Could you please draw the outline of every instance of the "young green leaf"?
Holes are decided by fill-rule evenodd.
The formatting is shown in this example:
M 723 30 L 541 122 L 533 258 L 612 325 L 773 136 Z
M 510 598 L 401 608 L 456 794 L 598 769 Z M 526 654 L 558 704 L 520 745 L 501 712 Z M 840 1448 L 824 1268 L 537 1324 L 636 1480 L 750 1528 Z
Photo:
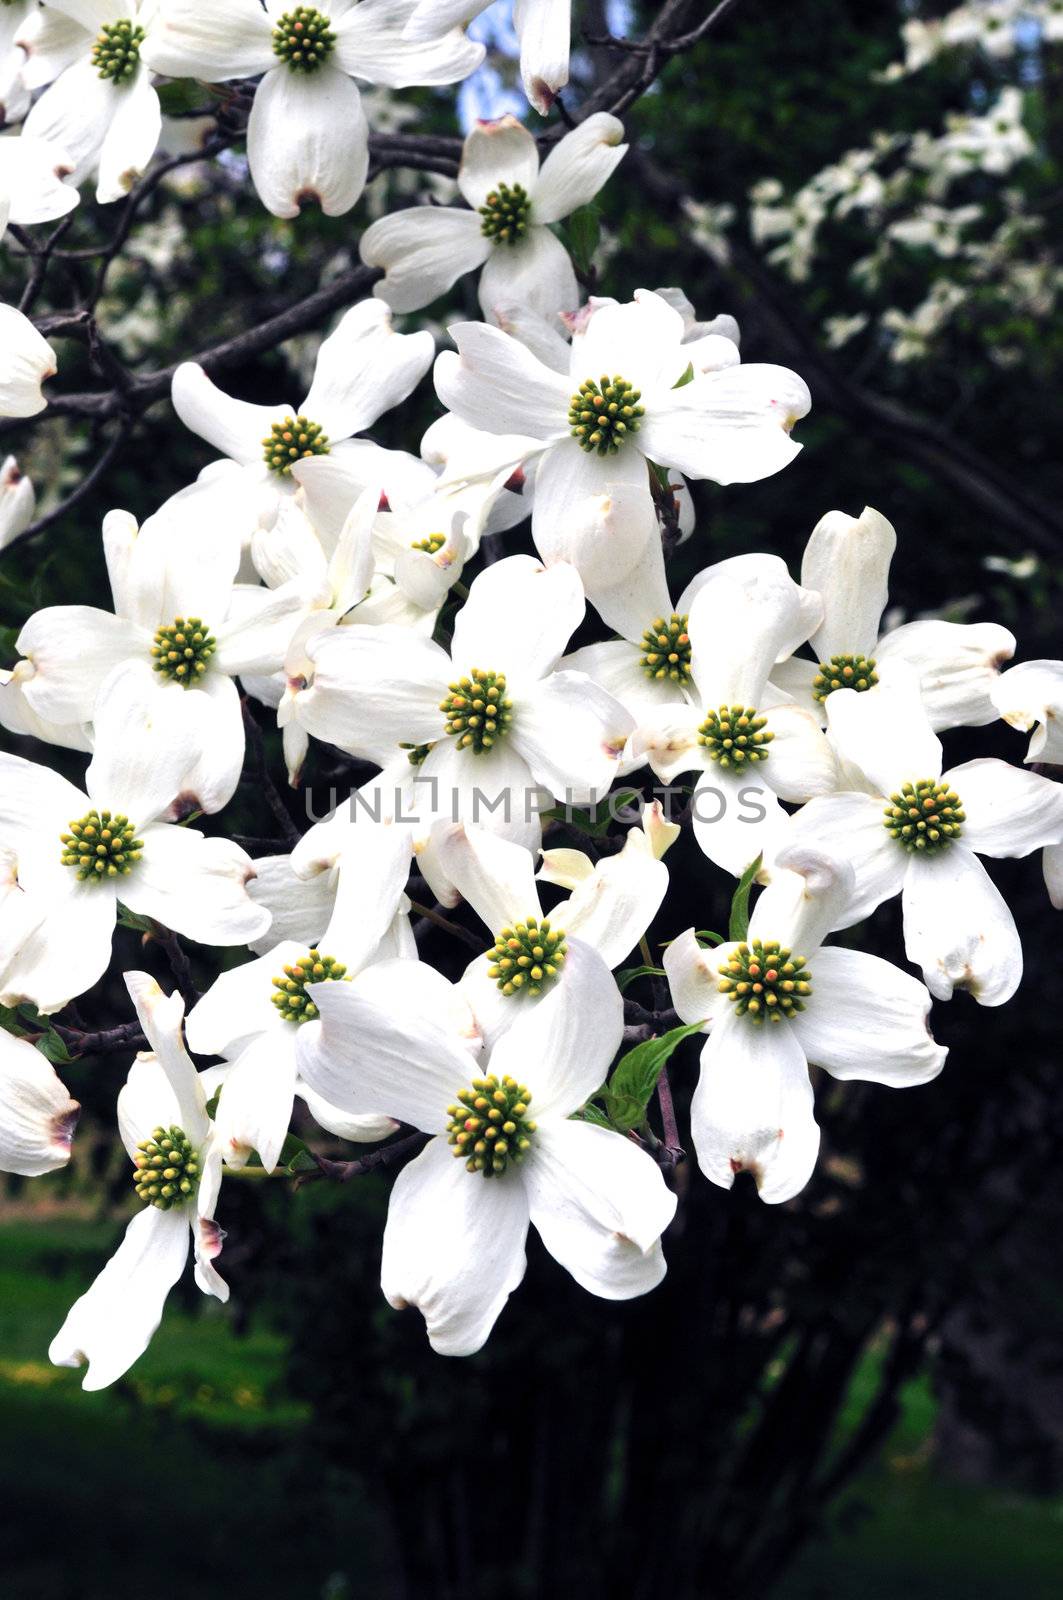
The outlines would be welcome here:
M 610 1078 L 605 1094 L 606 1112 L 612 1125 L 621 1132 L 640 1127 L 645 1120 L 647 1109 L 662 1069 L 682 1040 L 700 1031 L 703 1025 L 695 1023 L 678 1027 L 661 1036 L 649 1039 L 636 1046 L 621 1059 Z
M 756 859 L 748 866 L 738 883 L 732 901 L 729 923 L 729 940 L 740 941 L 746 938 L 749 925 L 749 903 L 751 888 L 762 866 L 763 855 L 758 855 Z

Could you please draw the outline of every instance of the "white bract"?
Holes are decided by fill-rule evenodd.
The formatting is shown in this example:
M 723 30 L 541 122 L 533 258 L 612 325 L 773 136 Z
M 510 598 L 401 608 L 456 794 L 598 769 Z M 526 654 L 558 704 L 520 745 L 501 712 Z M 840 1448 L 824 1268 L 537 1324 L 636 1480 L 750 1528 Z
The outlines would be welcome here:
M 221 1251 L 224 1235 L 214 1218 L 222 1174 L 221 1158 L 206 1110 L 207 1092 L 182 1043 L 181 1024 L 184 1007 L 179 994 L 166 995 L 149 975 L 130 971 L 124 977 L 152 1053 L 138 1056 L 118 1097 L 118 1130 L 134 1167 L 133 1185 L 144 1207 L 128 1225 L 121 1245 L 90 1288 L 74 1303 L 48 1351 L 54 1364 L 73 1367 L 89 1364 L 82 1387 L 99 1390 L 120 1378 L 145 1351 L 160 1322 L 166 1298 L 183 1271 L 192 1245 L 197 1286 L 223 1302 L 230 1292 L 213 1263 Z
M 571 0 L 513 0 L 513 22 L 520 44 L 520 69 L 523 86 L 529 102 L 544 116 L 549 112 L 558 94 L 568 82 L 571 23 Z M 404 32 L 408 39 L 434 40 L 456 24 L 464 24 L 487 9 L 493 0 L 417 0 Z
M 9 455 L 0 467 L 0 550 L 2 550 L 29 527 L 34 517 L 36 498 L 32 482 L 20 469 L 14 457 Z
M 866 506 L 858 519 L 839 511 L 828 512 L 816 525 L 803 555 L 801 583 L 822 597 L 824 618 L 809 640 L 819 664 L 795 655 L 772 672 L 773 682 L 823 719 L 825 702 L 834 689 L 847 686 L 861 693 L 877 681 L 877 666 L 899 662 L 917 674 L 926 711 L 935 730 L 991 723 L 998 716 L 992 696 L 1001 665 L 1013 656 L 1016 641 L 1010 631 L 994 623 L 958 624 L 940 620 L 919 620 L 904 624 L 880 636 L 881 619 L 887 603 L 889 566 L 897 544 L 893 526 L 873 508 Z
M 344 1115 L 297 1080 L 296 1046 L 300 1035 L 320 1028 L 309 986 L 327 981 L 350 982 L 377 959 L 403 951 L 412 970 L 401 982 L 414 983 L 421 972 L 401 908 L 410 859 L 409 839 L 401 829 L 352 824 L 336 874 L 335 898 L 326 923 L 305 939 L 283 940 L 252 961 L 221 974 L 188 1016 L 188 1044 L 199 1053 L 221 1055 L 229 1061 L 216 1114 L 216 1137 L 227 1164 L 241 1168 L 255 1149 L 268 1172 L 276 1168 L 292 1114 L 294 1094 L 302 1095 L 317 1123 L 342 1137 L 364 1143 L 385 1137 L 395 1129 L 389 1117 Z
M 128 662 L 146 663 L 152 670 L 152 722 L 173 721 L 188 764 L 175 797 L 177 813 L 216 812 L 230 800 L 242 771 L 245 741 L 236 676 L 278 670 L 292 633 L 305 609 L 302 586 L 294 583 L 277 592 L 235 584 L 241 557 L 239 532 L 214 522 L 215 486 L 200 483 L 174 497 L 140 528 L 130 514 L 115 510 L 104 521 L 103 542 L 116 614 L 85 606 L 49 607 L 32 615 L 19 636 L 23 695 L 37 716 L 58 725 L 92 722 L 98 703 L 108 697 L 112 675 Z
M 691 1108 L 691 1127 L 699 1164 L 710 1181 L 730 1189 L 738 1172 L 751 1172 L 763 1200 L 778 1204 L 803 1190 L 814 1169 L 820 1140 L 808 1067 L 815 1064 L 839 1080 L 861 1079 L 897 1088 L 926 1083 L 941 1071 L 947 1052 L 929 1034 L 930 995 L 920 982 L 879 957 L 853 950 L 823 947 L 822 941 L 844 912 L 853 892 L 852 867 L 817 851 L 792 848 L 779 859 L 784 871 L 759 895 L 745 939 L 704 949 L 691 927 L 665 950 L 664 961 L 674 1005 L 684 1023 L 702 1022 L 709 1035 L 701 1052 L 701 1071 Z
M 364 189 L 369 159 L 369 130 L 355 78 L 390 88 L 451 84 L 464 78 L 483 61 L 484 47 L 467 39 L 458 25 L 449 25 L 430 41 L 406 40 L 403 31 L 416 8 L 416 0 L 323 0 L 319 7 L 287 0 L 213 0 L 162 0 L 143 48 L 144 59 L 159 73 L 211 82 L 259 77 L 247 130 L 248 163 L 254 185 L 264 205 L 277 217 L 294 218 L 306 202 L 318 203 L 327 215 L 342 215 L 354 205 Z
M 42 384 L 57 373 L 57 359 L 54 351 L 25 315 L 14 307 L 0 303 L 0 417 L 23 418 L 35 416 L 46 408 L 47 401 L 42 391 Z
M 384 1238 L 381 1283 L 393 1307 L 417 1306 L 423 1313 L 432 1347 L 441 1354 L 468 1355 L 482 1347 L 506 1301 L 523 1277 L 528 1223 L 534 1224 L 548 1250 L 586 1290 L 609 1299 L 627 1299 L 655 1288 L 666 1270 L 659 1240 L 677 1205 L 652 1159 L 623 1136 L 572 1117 L 602 1084 L 622 1036 L 623 1010 L 617 987 L 600 956 L 578 943 L 572 948 L 570 980 L 523 1014 L 482 1059 L 457 1036 L 443 979 L 434 1011 L 428 1011 L 415 993 L 406 1005 L 399 998 L 405 964 L 388 980 L 387 965 L 376 967 L 358 985 L 321 984 L 311 991 L 322 1018 L 317 1037 L 300 1046 L 300 1071 L 327 1100 L 354 1113 L 383 1112 L 432 1136 L 424 1151 L 400 1173 L 392 1192 Z M 369 982 L 376 973 L 382 983 L 377 999 Z
M 548 365 L 515 337 L 484 323 L 462 323 L 449 328 L 459 352 L 443 352 L 435 364 L 435 383 L 441 401 L 464 422 L 496 438 L 497 458 L 485 449 L 480 475 L 489 478 L 536 461 L 532 533 L 543 560 L 569 560 L 582 572 L 602 562 L 604 544 L 608 544 L 615 584 L 633 572 L 658 534 L 651 493 L 653 467 L 723 483 L 752 482 L 772 474 L 791 462 L 800 449 L 790 436 L 791 427 L 811 407 L 808 389 L 796 374 L 774 365 L 741 365 L 734 340 L 720 333 L 686 344 L 684 316 L 659 295 L 640 289 L 631 303 L 595 302 L 578 319 L 570 349 L 567 375 Z
M 1034 762 L 1063 766 L 1063 662 L 1056 660 L 1038 660 L 1019 663 L 1001 674 L 990 690 L 992 701 L 1000 716 L 1013 727 L 1032 734 L 1024 760 L 1028 763 Z
M 646 760 L 666 783 L 690 769 L 700 772 L 691 803 L 692 826 L 699 845 L 710 860 L 738 877 L 759 854 L 768 857 L 787 820 L 778 798 L 799 801 L 834 790 L 838 783 L 837 763 L 815 717 L 770 683 L 775 662 L 786 657 L 817 625 L 821 612 L 819 597 L 793 583 L 781 562 L 751 555 L 706 570 L 690 604 L 686 627 L 689 675 L 683 704 L 663 705 L 637 728 L 630 743 L 630 758 Z
M 569 955 L 576 941 L 595 950 L 610 968 L 617 966 L 638 944 L 658 911 L 668 887 L 668 872 L 642 828 L 630 828 L 620 853 L 604 856 L 596 865 L 581 851 L 549 851 L 539 878 L 570 888 L 571 894 L 544 914 L 536 883 L 533 860 L 528 850 L 476 826 L 441 826 L 435 848 L 441 873 L 484 922 L 494 942 L 484 956 L 473 958 L 460 984 L 486 1041 L 490 1044 L 556 986 L 572 982 Z
M 69 157 L 75 186 L 96 173 L 96 199 L 103 204 L 123 198 L 148 166 L 157 147 L 162 127 L 161 106 L 141 51 L 152 0 L 50 0 L 48 10 L 67 20 L 61 55 L 61 71 L 29 112 L 24 133 L 54 144 Z M 31 35 L 26 42 L 31 53 L 26 77 L 31 83 L 49 82 L 48 45 Z
M 151 668 L 132 662 L 113 673 L 106 701 L 97 708 L 94 755 L 86 775 L 87 795 L 53 771 L 13 755 L 0 755 L 0 841 L 18 857 L 18 881 L 43 914 L 4 975 L 0 1004 L 31 1000 L 43 1014 L 53 1012 L 94 984 L 107 968 L 119 901 L 131 911 L 206 944 L 240 944 L 265 932 L 270 913 L 249 900 L 245 886 L 254 873 L 252 860 L 232 842 L 161 821 L 178 792 L 187 764 L 187 749 L 172 718 L 159 721 Z
M 586 604 L 577 574 L 563 563 L 546 569 L 531 557 L 515 555 L 486 568 L 472 584 L 467 600 L 455 618 L 450 653 L 431 641 L 396 626 L 334 628 L 306 642 L 315 677 L 302 696 L 301 723 L 315 736 L 387 769 L 405 748 L 418 768 L 412 778 L 420 797 L 407 819 L 478 822 L 532 848 L 540 838 L 539 812 L 556 796 L 583 802 L 608 791 L 632 724 L 627 712 L 581 674 L 555 670 L 564 647 L 583 617 Z
M 894 666 L 876 687 L 863 693 L 841 688 L 830 695 L 827 705 L 830 738 L 848 775 L 851 791 L 813 800 L 790 821 L 787 838 L 814 849 L 828 849 L 851 863 L 855 873 L 854 894 L 836 928 L 856 923 L 893 894 L 901 893 L 906 951 L 936 998 L 949 999 L 955 987 L 967 988 L 982 1005 L 1002 1005 L 1015 991 L 1022 977 L 1022 947 L 1012 914 L 977 857 L 1015 858 L 1063 841 L 1063 785 L 996 759 L 974 759 L 943 772 L 942 746 L 927 719 L 915 678 Z
M 433 301 L 466 273 L 483 267 L 477 292 L 484 317 L 496 321 L 499 307 L 516 306 L 548 317 L 578 309 L 580 292 L 569 254 L 550 226 L 593 199 L 626 153 L 622 124 L 613 116 L 597 112 L 570 132 L 552 149 L 541 169 L 535 138 L 511 116 L 476 124 L 465 141 L 457 185 L 469 209 L 424 206 L 397 212 L 374 222 L 361 237 L 360 254 L 367 265 L 384 269 L 386 276 L 373 290 L 397 311 L 412 311 Z
M 45 1057 L 27 1041 L 0 1031 L 0 1172 L 37 1177 L 66 1165 L 80 1110 Z M 0 910 L 6 918 L 8 911 L 5 892 L 0 884 Z

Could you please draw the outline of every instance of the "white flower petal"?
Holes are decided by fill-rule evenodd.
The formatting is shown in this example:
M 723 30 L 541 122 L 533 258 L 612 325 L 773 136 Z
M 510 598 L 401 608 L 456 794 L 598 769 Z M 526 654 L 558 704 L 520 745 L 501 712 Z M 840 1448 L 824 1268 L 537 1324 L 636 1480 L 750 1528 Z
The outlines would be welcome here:
M 668 887 L 668 869 L 647 850 L 641 829 L 630 829 L 621 852 L 601 858 L 592 874 L 577 885 L 570 897 L 551 913 L 552 922 L 596 949 L 609 967 L 614 968 L 633 950 L 648 929 L 660 907 Z
M 372 425 L 384 412 L 406 399 L 433 363 L 434 341 L 428 331 L 401 335 L 394 327 L 390 307 L 370 298 L 350 308 L 320 348 L 310 391 L 303 409 L 314 421 L 319 421 L 333 440 L 339 441 Z
M 998 714 L 992 696 L 1002 666 L 1013 656 L 1017 642 L 1008 630 L 993 623 L 959 624 L 933 620 L 911 622 L 893 630 L 878 642 L 873 653 L 878 663 L 902 662 L 919 677 L 923 701 L 933 727 L 938 730 L 963 726 L 980 726 L 996 720 Z
M 812 637 L 813 647 L 822 662 L 837 654 L 875 656 L 881 617 L 887 603 L 889 567 L 897 543 L 894 527 L 875 509 L 866 506 L 858 518 L 836 510 L 823 516 L 813 530 L 803 555 L 801 583 L 822 596 L 824 607 L 823 623 Z
M 536 223 L 544 224 L 556 222 L 594 199 L 627 152 L 622 122 L 610 114 L 599 112 L 593 114 L 562 138 L 552 149 L 544 163 L 534 190 L 532 215 Z
M 177 367 L 172 384 L 172 401 L 177 414 L 185 425 L 227 456 L 242 464 L 264 466 L 264 445 L 274 423 L 285 421 L 293 415 L 293 408 L 285 405 L 263 406 L 235 399 L 221 391 L 197 363 L 187 362 Z
M 461 81 L 480 66 L 486 53 L 483 45 L 469 40 L 458 26 L 429 40 L 405 38 L 404 31 L 416 8 L 416 0 L 363 0 L 333 22 L 337 36 L 336 59 L 344 70 L 371 82 L 391 89 L 422 85 L 445 85 Z
M 1023 967 L 1021 944 L 1012 914 L 976 856 L 961 842 L 953 842 L 946 850 L 933 857 L 916 856 L 909 862 L 902 894 L 905 947 L 909 960 L 922 968 L 925 983 L 936 998 L 948 1000 L 956 987 L 968 989 L 980 1004 L 994 1006 L 1010 1000 L 1021 980 Z
M 431 1013 L 416 991 L 400 1015 L 390 1007 L 391 989 L 379 989 L 386 978 L 385 968 L 399 967 L 398 982 L 408 985 L 413 962 L 380 963 L 353 983 L 324 983 L 313 988 L 321 1019 L 320 1029 L 300 1028 L 298 1042 L 299 1076 L 334 1107 L 350 1113 L 387 1115 L 430 1133 L 442 1133 L 448 1121 L 447 1108 L 478 1072 L 469 1054 L 459 1042 L 440 999 Z
M 387 215 L 372 223 L 361 237 L 359 251 L 363 264 L 385 270 L 385 280 L 374 285 L 373 293 L 397 312 L 413 311 L 427 305 L 444 293 L 464 274 L 482 266 L 492 252 L 492 241 L 482 233 L 480 217 L 469 211 L 435 206 L 419 206 Z
M 675 1214 L 676 1198 L 665 1186 L 661 1171 L 646 1152 L 621 1135 L 585 1122 L 552 1120 L 533 1136 L 533 1146 L 520 1170 L 527 1192 L 531 1221 L 552 1256 L 589 1292 L 611 1300 L 625 1300 L 648 1292 L 663 1280 L 666 1268 L 659 1238 Z
M 93 986 L 101 977 L 109 964 L 116 916 L 115 890 L 110 883 L 78 882 L 72 869 L 63 868 L 71 882 L 66 894 L 56 895 L 46 906 L 41 920 L 34 926 L 3 973 L 0 1003 L 13 1006 L 23 1001 L 31 1001 L 42 1014 L 49 1015 Z
M 730 1189 L 738 1172 L 751 1171 L 763 1201 L 776 1204 L 790 1199 L 805 1187 L 815 1166 L 820 1137 L 814 1114 L 814 1100 L 805 1057 L 794 1031 L 787 1023 L 755 1025 L 729 1008 L 719 1018 L 702 1050 L 700 1079 L 691 1104 L 691 1130 L 700 1168 L 711 1182 Z
M 764 572 L 755 584 L 722 574 L 696 591 L 690 604 L 688 622 L 693 680 L 706 710 L 736 705 L 761 709 L 770 673 L 781 652 L 800 629 L 803 613 L 802 592 L 784 572 L 775 578 Z
M 1063 909 L 1063 846 L 1052 846 L 1043 851 L 1043 875 L 1052 906 L 1058 910 Z
M 264 205 L 275 217 L 295 218 L 307 202 L 315 202 L 327 216 L 343 215 L 355 205 L 364 188 L 368 167 L 368 127 L 358 88 L 345 72 L 327 62 L 312 73 L 293 72 L 284 65 L 274 67 L 265 74 L 254 97 L 247 130 L 248 162 L 254 185 Z
M 485 568 L 471 586 L 468 598 L 455 618 L 451 654 L 456 675 L 476 669 L 505 672 L 509 694 L 544 678 L 554 667 L 585 614 L 585 600 L 578 575 L 572 567 L 561 563 L 548 568 L 529 555 L 513 555 Z
M 441 401 L 467 423 L 493 434 L 518 435 L 544 440 L 564 438 L 568 433 L 567 417 L 572 390 L 571 381 L 546 367 L 516 339 L 485 323 L 460 323 L 448 329 L 458 348 L 457 361 L 447 352 L 437 360 L 435 370 L 436 389 Z
M 446 723 L 439 707 L 451 677 L 450 661 L 438 646 L 397 627 L 350 627 L 330 631 L 311 640 L 306 647 L 315 667 L 314 693 L 303 722 L 312 734 L 370 759 L 387 751 L 393 755 L 402 741 L 417 745 L 441 737 Z
M 117 666 L 104 682 L 96 708 L 94 754 L 86 775 L 86 788 L 95 803 L 124 814 L 140 829 L 162 814 L 180 791 L 188 760 L 188 744 L 184 733 L 196 716 L 195 707 L 183 690 L 174 695 L 165 693 L 157 675 L 145 661 L 128 661 Z
M 882 673 L 879 684 L 864 692 L 848 689 L 834 690 L 826 700 L 829 736 L 839 757 L 863 774 L 871 791 L 889 797 L 905 783 L 934 779 L 941 775 L 942 752 L 940 741 L 932 730 L 922 703 L 916 678 L 895 669 L 892 674 Z
M 58 723 L 91 722 L 100 688 L 114 667 L 134 656 L 146 661 L 151 640 L 141 628 L 121 618 L 90 606 L 54 606 L 35 612 L 24 626 L 16 642 L 16 649 L 33 664 L 33 673 L 25 678 L 24 691 L 26 701 L 40 717 Z
M 785 846 L 806 847 L 824 854 L 842 856 L 854 869 L 854 885 L 852 897 L 845 911 L 845 920 L 834 927 L 849 926 L 866 918 L 885 900 L 900 892 L 908 860 L 907 853 L 891 838 L 884 825 L 884 809 L 880 799 L 858 793 L 843 793 L 814 799 L 793 815 L 783 837 Z
M 32 524 L 36 510 L 36 496 L 32 480 L 21 471 L 14 456 L 8 456 L 0 466 L 0 551 L 6 548 Z
M 255 876 L 247 886 L 252 899 L 271 912 L 272 922 L 264 934 L 251 942 L 251 948 L 258 954 L 266 954 L 279 942 L 292 940 L 305 948 L 317 943 L 328 924 L 335 899 L 336 873 L 323 872 L 307 880 L 295 876 L 289 856 L 255 858 Z
M 767 729 L 773 736 L 769 749 L 769 759 L 760 774 L 783 799 L 793 802 L 803 802 L 815 796 L 835 793 L 841 784 L 841 774 L 831 746 L 814 714 L 797 705 L 775 705 L 767 712 Z
M 110 124 L 120 105 L 123 87 L 101 77 L 87 51 L 62 73 L 36 102 L 24 123 L 24 132 L 34 138 L 56 145 L 73 164 L 72 182 L 79 186 L 89 175 L 95 166 Z
M 120 87 L 113 115 L 100 151 L 96 198 L 101 203 L 113 202 L 125 197 L 149 165 L 156 151 L 162 131 L 161 104 L 147 68 L 142 63 L 131 82 Z
M 450 736 L 439 740 L 421 766 L 414 781 L 413 800 L 406 814 L 415 816 L 421 840 L 434 820 L 478 824 L 530 850 L 537 850 L 541 842 L 540 811 L 549 808 L 551 797 L 535 780 L 512 735 L 480 753 L 460 748 Z M 433 875 L 431 861 L 435 846 L 418 844 L 420 869 L 434 886 L 447 882 L 437 861 Z
M 167 995 L 152 977 L 143 972 L 129 971 L 124 974 L 126 986 L 157 1064 L 164 1076 L 177 1106 L 179 1124 L 194 1142 L 202 1141 L 209 1131 L 205 1093 L 198 1073 L 184 1047 L 182 1028 L 184 1017 L 184 1000 L 178 991 Z M 140 1137 L 146 1137 L 154 1124 L 149 1124 Z M 155 1113 L 155 1124 L 162 1119 L 160 1113 Z
M 69 1158 L 73 1134 L 81 1108 L 73 1101 L 49 1062 L 30 1043 L 0 1031 L 0 1171 L 30 1177 L 39 1176 L 64 1166 Z
M 623 1035 L 623 1002 L 611 973 L 598 953 L 577 939 L 569 940 L 563 979 L 530 1006 L 520 996 L 513 1003 L 521 1009 L 517 1019 L 492 1049 L 489 1070 L 498 1077 L 509 1074 L 531 1090 L 532 1118 L 565 1117 L 578 1109 L 601 1087 Z
M 149 1205 L 130 1222 L 119 1248 L 87 1292 L 75 1302 L 49 1348 L 49 1358 L 55 1365 L 75 1367 L 89 1363 L 83 1387 L 87 1390 L 103 1389 L 123 1375 L 147 1348 L 161 1320 L 167 1295 L 182 1273 L 189 1252 L 189 1226 L 184 1207 L 165 1211 Z
M 568 83 L 571 16 L 571 0 L 514 0 L 514 23 L 521 46 L 520 66 L 523 85 L 530 102 L 544 116 L 548 113 L 558 93 Z
M 519 185 L 529 194 L 533 193 L 539 173 L 539 158 L 535 139 L 529 131 L 510 114 L 496 120 L 475 122 L 465 141 L 457 179 L 459 191 L 475 214 L 484 205 L 489 194 L 502 183 L 512 189 Z M 542 218 L 547 222 L 557 218 Z
M 221 972 L 187 1017 L 186 1030 L 189 1045 L 197 1054 L 235 1057 L 255 1038 L 268 1031 L 282 1035 L 295 1031 L 281 1017 L 272 1003 L 273 978 L 283 976 L 285 967 L 294 963 L 307 953 L 307 945 L 302 941 L 275 941 L 263 956 Z
M 706 478 L 721 484 L 756 482 L 775 473 L 791 463 L 802 447 L 791 438 L 790 428 L 809 411 L 812 402 L 807 387 L 796 374 L 777 366 L 750 364 L 701 375 L 666 397 L 657 395 L 643 420 L 638 438 L 640 447 L 648 456 L 694 478 Z
M 758 769 L 737 773 L 714 764 L 699 776 L 691 801 L 692 828 L 698 845 L 708 859 L 738 878 L 759 854 L 768 862 L 781 844 L 787 817 L 773 790 L 767 786 Z
M 272 48 L 271 21 L 256 0 L 213 0 L 205 7 L 200 0 L 167 0 L 154 19 L 140 52 L 142 60 L 154 71 L 172 78 L 189 78 L 212 82 L 256 76 L 276 66 L 277 60 Z
M 577 672 L 559 671 L 535 685 L 518 704 L 509 740 L 527 763 L 533 777 L 556 797 L 581 803 L 606 795 L 617 773 L 629 736 L 634 728 L 634 719 L 622 705 L 593 682 Z
M 57 359 L 53 350 L 26 317 L 14 307 L 0 304 L 0 417 L 21 418 L 35 416 L 46 408 L 47 402 L 41 391 L 42 383 L 57 372 Z
M 341 1138 L 356 1143 L 375 1143 L 386 1139 L 397 1131 L 398 1125 L 393 1119 L 380 1116 L 357 1116 L 339 1111 L 301 1081 L 297 1081 L 295 1091 L 298 1098 L 302 1099 L 314 1121 L 321 1127 Z
M 854 893 L 855 876 L 851 863 L 837 856 L 799 844 L 787 843 L 786 848 L 777 850 L 768 885 L 756 901 L 749 924 L 749 938 L 774 939 L 807 959 L 817 949 L 830 931 L 843 925 Z
M 226 1078 L 215 1117 L 216 1140 L 229 1166 L 244 1167 L 253 1149 L 258 1152 L 265 1170 L 271 1172 L 276 1168 L 291 1119 L 296 1081 L 296 1036 L 300 1026 L 282 1023 L 282 1027 L 256 1037 L 236 1058 Z
M 255 872 L 252 860 L 234 842 L 221 838 L 204 838 L 197 830 L 159 823 L 142 830 L 144 855 L 128 878 L 122 880 L 122 900 L 131 910 L 156 919 L 169 929 L 204 944 L 243 944 L 262 935 L 269 926 L 269 912 L 249 899 L 246 885 Z
M 484 317 L 489 321 L 503 322 L 506 309 L 515 304 L 545 318 L 575 311 L 580 304 L 580 292 L 573 265 L 564 245 L 548 227 L 532 226 L 524 239 L 512 245 L 497 244 L 484 264 L 478 288 L 479 301 Z
M 1039 761 L 1063 766 L 1063 661 L 1039 660 L 1020 663 L 1000 675 L 990 690 L 992 700 L 1001 717 L 1012 726 L 1025 731 L 1035 729 L 1025 758 L 1027 762 Z
M 493 938 L 508 924 L 542 915 L 531 856 L 527 850 L 480 827 L 457 825 L 442 825 L 434 836 L 439 862 L 447 878 L 475 911 Z
M 962 825 L 962 842 L 968 850 L 995 858 L 1025 857 L 1040 847 L 1063 843 L 1063 783 L 992 758 L 981 758 L 963 764 L 944 773 L 943 780 L 958 793 L 966 819 Z
M 532 529 L 537 548 L 546 563 L 571 562 L 592 590 L 618 583 L 635 572 L 651 539 L 659 545 L 659 532 L 644 459 L 635 450 L 624 450 L 604 458 L 583 450 L 576 439 L 565 439 L 544 454 L 536 470 Z
M 55 220 L 75 209 L 79 199 L 77 188 L 63 180 L 67 155 L 50 142 L 23 134 L 18 138 L 0 138 L 0 191 L 9 202 L 9 220 L 24 226 Z M 8 106 L 9 120 L 13 120 Z
M 571 347 L 570 370 L 574 388 L 586 377 L 598 381 L 603 373 L 618 373 L 640 391 L 648 412 L 641 425 L 644 430 L 652 410 L 664 393 L 667 397 L 690 363 L 681 350 L 683 331 L 682 317 L 660 296 L 640 288 L 631 302 L 593 299 L 589 304 L 589 315 L 581 317 Z M 636 435 L 639 450 L 651 455 L 641 432 Z M 661 465 L 674 465 L 669 457 L 661 456 Z
M 809 1062 L 843 1080 L 858 1079 L 901 1088 L 929 1082 L 942 1071 L 948 1048 L 937 1044 L 929 1030 L 930 996 L 923 983 L 877 956 L 849 949 L 827 948 L 818 950 L 812 967 L 812 994 L 804 1009 L 791 1024 Z
M 398 1310 L 415 1305 L 424 1315 L 431 1348 L 444 1355 L 469 1355 L 483 1347 L 506 1301 L 524 1277 L 528 1206 L 524 1185 L 514 1171 L 489 1181 L 468 1172 L 444 1140 L 437 1138 L 399 1174 L 392 1190 L 383 1243 L 381 1287 L 389 1303 Z

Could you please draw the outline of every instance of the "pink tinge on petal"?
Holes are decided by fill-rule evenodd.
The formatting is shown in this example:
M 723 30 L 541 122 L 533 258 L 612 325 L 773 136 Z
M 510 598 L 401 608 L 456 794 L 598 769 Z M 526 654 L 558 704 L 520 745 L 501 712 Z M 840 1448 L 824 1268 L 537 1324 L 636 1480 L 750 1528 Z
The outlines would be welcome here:
M 50 1149 L 65 1160 L 71 1153 L 73 1138 L 80 1116 L 81 1108 L 78 1103 L 72 1102 L 64 1111 L 56 1115 L 52 1122 Z
M 201 1217 L 198 1220 L 198 1243 L 200 1256 L 207 1260 L 214 1260 L 222 1251 L 226 1233 L 214 1219 Z

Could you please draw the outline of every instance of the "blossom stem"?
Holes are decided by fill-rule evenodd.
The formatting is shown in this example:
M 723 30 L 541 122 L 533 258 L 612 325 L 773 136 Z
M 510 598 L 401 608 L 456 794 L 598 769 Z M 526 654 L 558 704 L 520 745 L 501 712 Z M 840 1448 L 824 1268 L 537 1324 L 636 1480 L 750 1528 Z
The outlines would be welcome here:
M 395 1143 L 387 1145 L 361 1158 L 348 1161 L 336 1161 L 317 1155 L 312 1156 L 318 1167 L 318 1174 L 309 1173 L 299 1179 L 300 1185 L 319 1176 L 343 1183 L 378 1169 L 391 1166 L 407 1155 L 411 1155 L 423 1145 L 427 1137 L 423 1132 L 415 1131 Z
M 454 936 L 479 953 L 482 953 L 482 942 L 471 932 L 443 916 L 438 905 L 431 908 L 423 904 L 410 900 L 411 909 L 427 922 Z M 423 927 L 415 927 L 415 936 L 423 931 Z

